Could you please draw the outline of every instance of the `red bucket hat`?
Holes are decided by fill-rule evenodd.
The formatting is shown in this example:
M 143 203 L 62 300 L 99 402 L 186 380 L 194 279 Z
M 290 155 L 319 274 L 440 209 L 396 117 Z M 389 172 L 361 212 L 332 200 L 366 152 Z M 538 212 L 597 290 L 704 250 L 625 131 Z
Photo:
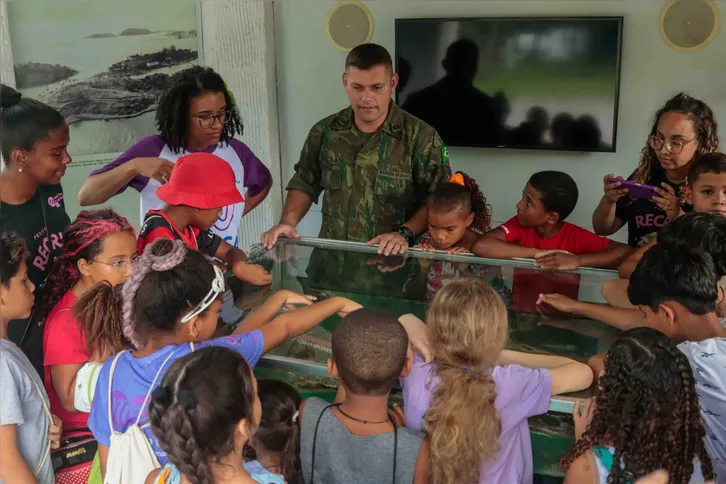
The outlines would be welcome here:
M 228 163 L 219 157 L 209 153 L 199 152 L 183 156 L 175 163 L 168 182 L 157 189 L 156 193 L 159 199 L 170 205 L 184 205 L 199 209 L 216 209 L 243 202 L 243 198 L 236 186 L 234 171 Z

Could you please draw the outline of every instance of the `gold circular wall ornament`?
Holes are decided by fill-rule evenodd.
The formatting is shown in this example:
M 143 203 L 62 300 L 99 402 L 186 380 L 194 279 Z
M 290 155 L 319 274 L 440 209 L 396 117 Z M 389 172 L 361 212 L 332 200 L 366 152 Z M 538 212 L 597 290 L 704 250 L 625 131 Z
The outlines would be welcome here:
M 348 52 L 358 45 L 370 42 L 374 31 L 372 14 L 368 8 L 359 1 L 353 0 L 338 1 L 329 11 L 326 20 L 326 30 L 329 41 L 338 49 L 345 52 Z
M 683 52 L 693 52 L 701 49 L 710 43 L 718 33 L 720 25 L 720 19 L 718 7 L 713 0 L 669 0 L 660 12 L 659 21 L 659 28 L 660 34 L 665 43 L 674 49 Z

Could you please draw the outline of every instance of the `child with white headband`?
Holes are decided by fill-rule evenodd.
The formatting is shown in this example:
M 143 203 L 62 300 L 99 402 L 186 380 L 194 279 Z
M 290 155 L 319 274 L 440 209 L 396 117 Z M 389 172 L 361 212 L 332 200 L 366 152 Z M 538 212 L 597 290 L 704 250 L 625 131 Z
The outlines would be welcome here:
M 277 292 L 230 336 L 211 340 L 217 327 L 221 302 L 219 297 L 225 289 L 223 273 L 200 253 L 187 250 L 183 242 L 163 239 L 155 242 L 144 250 L 144 254 L 135 260 L 132 274 L 123 287 L 123 306 L 113 302 L 119 299 L 109 297 L 109 312 L 122 312 L 124 334 L 135 350 L 123 352 L 106 362 L 100 372 L 88 424 L 98 442 L 103 474 L 113 461 L 114 452 L 109 456 L 112 435 L 117 435 L 138 424 L 149 442 L 159 464 L 166 464 L 167 458 L 147 424 L 145 403 L 168 367 L 176 360 L 197 349 L 212 346 L 228 348 L 240 353 L 253 368 L 262 355 L 281 343 L 305 332 L 334 313 L 345 314 L 361 306 L 345 298 L 333 298 L 314 304 L 306 297 L 285 290 Z M 277 316 L 284 305 L 304 305 L 308 306 Z M 97 286 L 94 291 L 110 291 L 107 286 Z

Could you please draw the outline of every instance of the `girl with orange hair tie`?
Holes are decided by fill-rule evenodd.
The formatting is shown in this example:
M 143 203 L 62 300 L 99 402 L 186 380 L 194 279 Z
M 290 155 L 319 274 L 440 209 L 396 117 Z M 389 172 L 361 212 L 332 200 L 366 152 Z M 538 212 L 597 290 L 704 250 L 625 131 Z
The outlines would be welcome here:
M 456 172 L 447 183 L 440 183 L 428 199 L 428 230 L 422 237 L 416 247 L 428 251 L 443 250 L 451 254 L 466 252 L 471 252 L 471 247 L 480 236 L 490 230 L 491 214 L 491 208 L 475 180 L 463 172 Z

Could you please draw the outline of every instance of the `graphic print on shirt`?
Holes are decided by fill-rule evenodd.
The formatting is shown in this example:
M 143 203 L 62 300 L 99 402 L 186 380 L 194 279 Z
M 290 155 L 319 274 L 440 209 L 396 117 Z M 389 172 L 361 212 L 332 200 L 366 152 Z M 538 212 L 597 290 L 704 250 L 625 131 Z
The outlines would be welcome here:
M 45 227 L 37 234 L 33 236 L 35 241 L 41 240 L 37 245 L 37 250 L 36 254 L 31 254 L 32 262 L 35 267 L 44 272 L 45 272 L 51 257 L 52 252 L 62 248 L 63 244 L 63 232 L 52 233 L 49 238 L 46 234 L 46 229 Z
M 222 215 L 212 228 L 223 240 L 236 247 L 238 243 L 239 214 L 243 213 L 245 202 L 231 206 L 225 207 Z M 161 185 L 157 180 L 149 179 L 147 185 L 141 192 L 141 221 L 148 211 L 161 209 L 165 204 L 156 197 L 156 191 Z M 226 160 L 240 159 L 233 147 L 229 144 L 219 144 L 212 153 Z M 235 179 L 238 190 L 244 195 L 245 191 L 244 185 L 244 166 L 241 160 L 234 163 L 229 163 L 235 173 Z M 174 163 L 188 152 L 175 153 L 165 145 L 158 157 Z

